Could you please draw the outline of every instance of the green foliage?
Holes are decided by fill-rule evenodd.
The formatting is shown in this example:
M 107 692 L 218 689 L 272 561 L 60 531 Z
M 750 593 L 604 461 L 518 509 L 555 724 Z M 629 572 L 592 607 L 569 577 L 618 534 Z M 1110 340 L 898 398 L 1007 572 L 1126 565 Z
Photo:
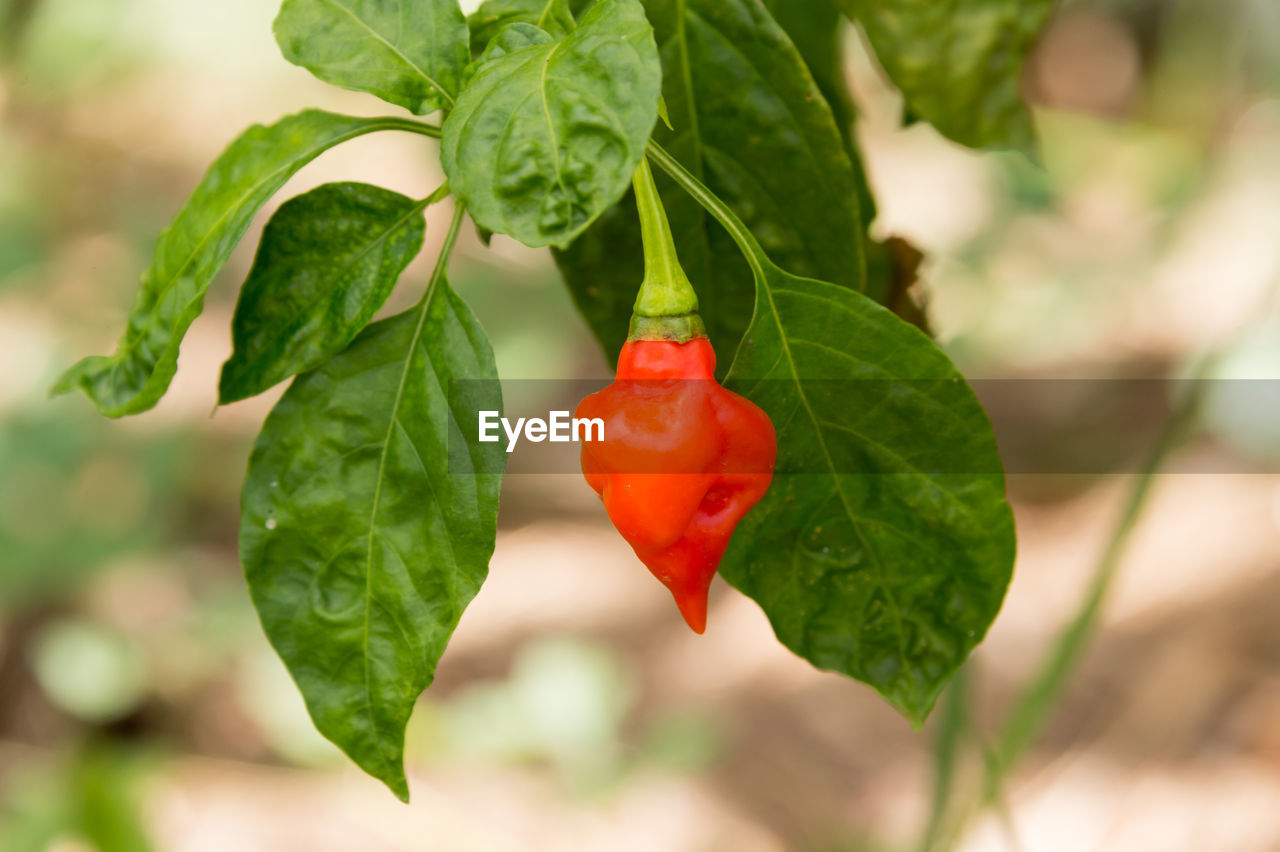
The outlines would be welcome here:
M 792 41 L 831 109 L 838 126 L 850 142 L 854 107 L 845 78 L 841 23 L 843 16 L 838 0 L 763 0 L 770 13 Z
M 782 642 L 818 667 L 845 673 L 872 685 L 918 724 L 923 722 L 943 685 L 980 639 L 998 611 L 1011 575 L 1014 552 L 1013 527 L 990 425 L 976 397 L 944 355 L 919 331 L 859 294 L 764 267 L 755 319 L 729 373 L 730 384 L 762 406 L 779 427 L 780 471 L 828 468 L 822 476 L 781 476 L 738 532 L 722 569 L 724 576 L 762 605 Z
M 478 69 L 486 63 L 525 47 L 548 43 L 554 41 L 551 35 L 535 25 L 521 22 L 516 22 L 508 25 L 490 41 L 486 45 L 477 58 L 469 64 L 464 72 L 464 83 L 469 83 Z
M 948 679 L 983 635 L 998 611 L 1012 573 L 1014 531 L 994 436 L 981 404 L 945 355 L 925 335 L 873 302 L 846 288 L 789 275 L 771 262 L 743 224 L 663 151 L 657 160 L 720 219 L 750 261 L 757 286 L 755 315 L 725 383 L 765 409 L 778 430 L 778 473 L 772 487 L 736 532 L 720 569 L 724 577 L 763 606 L 781 642 L 814 664 L 868 682 L 917 724 L 922 723 Z
M 343 88 L 368 92 L 419 115 L 452 106 L 458 93 L 464 67 L 470 59 L 467 25 L 456 0 L 419 0 L 389 3 L 384 0 L 284 0 L 273 28 L 285 59 L 310 71 L 319 79 Z
M 354 118 L 311 110 L 247 130 L 218 158 L 159 240 L 117 353 L 83 360 L 58 380 L 56 393 L 80 387 L 107 416 L 136 413 L 154 406 L 174 376 L 179 346 L 213 279 L 264 204 L 302 166 L 331 146 L 376 130 L 399 129 L 439 138 L 448 185 L 421 202 L 362 184 L 329 184 L 285 203 L 269 223 L 232 323 L 236 349 L 221 375 L 221 402 L 244 398 L 297 375 L 263 426 L 242 492 L 240 555 L 265 633 L 297 682 L 318 730 L 402 798 L 409 796 L 402 762 L 405 726 L 467 604 L 483 583 L 495 541 L 503 446 L 475 440 L 476 411 L 502 409 L 494 359 L 485 335 L 444 276 L 465 209 L 483 234 L 502 233 L 531 246 L 552 246 L 578 307 L 611 356 L 623 342 L 644 265 L 634 202 L 624 195 L 647 147 L 666 173 L 659 191 L 728 383 L 766 409 L 779 432 L 779 469 L 772 488 L 735 534 L 722 567 L 726 577 L 762 605 L 781 641 L 814 664 L 870 683 L 917 724 L 990 625 L 1009 581 L 1015 539 L 999 459 L 986 414 L 951 362 L 927 337 L 882 307 L 889 267 L 882 262 L 868 285 L 865 219 L 871 205 L 851 129 L 852 105 L 843 81 L 837 2 L 861 21 L 912 111 L 957 140 L 981 146 L 1026 146 L 1032 133 L 1017 93 L 1017 69 L 1049 6 L 1048 0 L 925 3 L 919 0 L 608 0 L 487 0 L 467 23 L 454 0 L 284 0 L 275 30 L 285 57 L 338 86 L 365 91 L 417 113 L 443 110 L 442 127 L 399 118 Z M 451 191 L 460 202 L 424 297 L 407 312 L 368 326 L 424 240 L 423 208 Z
M 476 409 L 501 409 L 497 382 L 466 382 L 466 392 L 452 393 L 451 383 L 459 379 L 497 379 L 492 352 L 477 322 L 439 273 L 420 306 L 369 327 L 345 352 L 295 380 L 268 418 L 253 451 L 242 496 L 241 553 L 252 597 L 268 636 L 298 684 L 317 728 L 369 773 L 385 782 L 403 800 L 409 797 L 402 765 L 405 725 L 463 611 L 483 583 L 494 544 L 500 475 L 476 471 L 502 471 L 506 455 L 497 444 L 470 444 L 459 432 L 470 435 Z M 451 442 L 464 450 L 450 455 Z
M 370 321 L 389 296 L 403 270 L 420 250 L 425 230 L 422 212 L 428 201 L 416 202 L 397 193 L 360 183 L 335 183 L 322 186 L 283 204 L 265 228 L 252 270 L 242 289 L 233 320 L 234 352 L 222 369 L 218 400 L 224 404 L 255 395 L 288 377 L 312 369 L 345 348 Z
M 845 75 L 842 26 L 843 17 L 838 0 L 766 0 L 765 4 L 795 45 L 832 112 L 855 174 L 860 218 L 864 226 L 875 219 L 876 209 L 854 135 L 855 108 Z M 894 269 L 888 246 L 874 240 L 864 231 L 862 241 L 866 270 L 863 294 L 884 304 L 892 295 Z
M 1034 146 L 1034 131 L 1020 89 L 1022 63 L 1052 9 L 1054 0 L 842 0 L 849 15 L 862 25 L 884 70 L 901 90 L 910 116 L 931 122 L 944 136 L 965 145 L 978 148 L 1012 148 L 1030 151 Z
M 785 268 L 855 289 L 863 288 L 863 258 L 855 176 L 833 116 L 795 48 L 761 4 L 752 0 L 648 0 L 645 5 L 656 30 L 664 67 L 664 94 L 674 131 L 658 128 L 654 136 L 745 220 L 770 255 Z M 696 289 L 711 340 L 726 365 L 751 318 L 753 277 L 733 241 L 697 203 L 668 181 L 660 180 L 660 189 L 683 264 Z M 633 202 L 628 198 L 556 259 L 577 303 L 612 361 L 625 339 L 635 287 L 643 272 L 639 233 Z
M 443 125 L 442 163 L 452 188 L 479 225 L 532 246 L 565 245 L 624 193 L 657 117 L 661 72 L 651 30 L 638 0 L 604 0 L 591 8 L 575 31 L 559 41 L 533 45 L 495 58 L 481 65 Z
M 89 356 L 65 372 L 52 389 L 57 395 L 80 387 L 104 415 L 117 417 L 149 410 L 163 395 L 175 374 L 179 347 L 188 327 L 201 312 L 207 288 L 249 226 L 255 214 L 298 169 L 329 148 L 366 133 L 405 126 L 399 119 L 349 117 L 317 110 L 306 110 L 268 126 L 255 125 L 244 132 L 217 158 L 172 223 L 158 238 L 150 266 L 144 274 L 128 324 L 114 356 Z
M 546 32 L 554 38 L 560 38 L 573 30 L 575 25 L 574 16 L 567 0 L 486 0 L 468 19 L 471 35 L 472 52 L 479 55 L 506 27 L 516 23 L 528 24 Z

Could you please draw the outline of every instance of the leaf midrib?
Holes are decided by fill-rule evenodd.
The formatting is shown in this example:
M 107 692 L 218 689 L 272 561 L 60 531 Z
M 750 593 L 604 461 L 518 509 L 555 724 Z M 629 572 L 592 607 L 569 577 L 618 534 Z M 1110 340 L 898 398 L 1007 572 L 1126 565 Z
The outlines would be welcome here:
M 540 29 L 545 29 L 545 22 L 549 14 L 557 1 L 558 0 L 547 0 L 541 12 L 538 17 L 536 24 Z
M 899 655 L 902 659 L 906 659 L 905 640 L 905 629 L 901 610 L 886 580 L 884 565 L 878 553 L 871 547 L 862 530 L 842 484 L 842 479 L 836 472 L 835 465 L 817 417 L 799 379 L 799 371 L 792 354 L 789 338 L 781 320 L 769 281 L 765 276 L 758 274 L 757 285 L 768 301 L 771 315 L 779 336 L 780 345 L 785 356 L 798 398 L 812 424 L 821 451 L 842 506 L 861 545 L 875 563 L 878 579 L 878 585 L 883 589 L 888 607 L 893 616 Z M 782 272 L 766 259 L 761 266 L 762 271 L 770 267 L 777 273 Z M 798 580 L 797 572 L 792 572 L 793 581 Z
M 535 63 L 539 64 L 537 85 L 521 98 L 511 110 L 496 144 L 499 151 L 503 151 L 516 117 L 530 99 L 536 99 L 546 128 L 555 179 L 555 187 L 562 196 L 567 194 L 560 158 L 560 142 L 550 110 L 548 81 L 554 79 L 561 84 L 572 87 L 581 95 L 594 102 L 601 116 L 610 121 L 610 128 L 623 140 L 627 138 L 626 128 L 619 123 L 617 111 L 601 102 L 595 94 L 570 78 L 551 74 L 551 65 L 565 50 L 566 45 L 575 49 L 582 40 L 582 30 L 576 30 L 556 42 L 531 45 L 500 58 L 505 59 L 529 51 L 531 56 L 522 59 L 504 78 L 517 76 Z M 479 111 L 471 110 L 458 134 L 458 142 L 451 148 L 460 151 L 464 149 Z M 566 235 L 571 236 L 581 230 L 582 225 L 575 225 L 571 220 Z M 478 74 L 497 74 L 487 63 L 485 68 Z M 502 82 L 497 82 L 491 89 L 501 88 Z M 546 53 L 533 53 L 543 49 Z M 626 42 L 628 35 L 621 39 Z
M 383 247 L 394 233 L 407 223 L 415 214 L 421 212 L 430 202 L 430 197 L 413 203 L 407 211 L 361 247 L 358 251 L 346 256 L 338 267 L 325 277 L 325 282 L 330 283 L 336 278 L 342 278 L 345 273 L 371 253 L 376 248 Z M 276 332 L 272 337 L 283 337 L 287 340 L 300 326 L 300 320 L 314 307 L 333 295 L 332 288 L 324 288 L 297 311 L 292 322 L 285 332 Z
M 343 12 L 356 22 L 378 41 L 382 43 L 406 64 L 433 86 L 447 101 L 450 107 L 454 106 L 455 100 L 444 87 L 433 77 L 409 58 L 385 37 L 352 11 L 335 0 L 319 0 Z
M 785 109 L 790 124 L 797 129 L 806 129 L 810 123 L 797 113 L 795 101 L 778 88 L 773 78 L 713 21 L 694 9 L 688 14 L 696 19 L 710 32 L 715 34 L 723 47 L 738 58 L 754 75 L 772 95 L 775 101 Z M 801 132 L 797 134 L 802 140 L 807 160 L 816 172 L 830 171 L 823 166 L 815 144 L 814 136 L 808 132 Z M 816 259 L 824 256 L 821 246 L 812 245 L 808 229 L 795 229 L 794 232 L 803 246 L 806 255 Z M 695 141 L 699 159 L 696 176 L 705 183 L 702 167 L 708 149 L 719 150 L 706 144 L 701 138 L 695 121 L 691 132 L 699 136 Z M 858 286 L 851 288 L 861 291 L 865 289 L 865 267 L 858 273 Z M 831 132 L 839 134 L 832 116 L 828 115 L 832 120 Z M 858 251 L 858 263 L 865 266 L 865 260 Z M 684 39 L 684 21 L 682 16 L 680 32 Z M 682 8 L 688 0 L 679 0 Z M 689 92 L 692 99 L 692 86 L 689 82 Z M 749 170 L 744 170 L 746 174 L 754 177 Z M 705 220 L 706 211 L 700 211 Z M 730 152 L 720 151 L 727 156 Z
M 429 311 L 439 289 L 433 286 L 422 304 L 412 337 L 408 346 L 396 393 L 390 409 L 387 429 L 382 444 L 375 481 L 375 487 L 368 525 L 368 542 L 365 565 L 365 599 L 366 603 L 362 643 L 365 692 L 367 714 L 375 734 L 375 738 L 380 739 L 376 717 L 373 711 L 370 660 L 370 629 L 373 594 L 372 584 L 374 540 L 387 459 L 392 436 L 399 421 L 399 410 L 413 360 Z
M 304 165 L 326 150 L 358 136 L 381 129 L 386 120 L 373 120 L 368 123 L 359 125 L 308 149 L 305 154 L 291 158 L 253 184 L 232 203 L 225 208 L 223 212 L 204 233 L 176 270 L 165 278 L 155 300 L 156 305 L 171 291 L 184 272 L 202 252 L 212 237 L 234 213 L 242 208 L 246 201 L 276 178 L 281 172 L 285 172 L 301 160 Z M 128 351 L 113 356 L 113 362 L 107 385 L 115 388 L 117 373 L 139 340 L 145 339 L 147 333 L 157 322 L 158 312 L 151 311 L 146 320 L 130 337 Z M 188 301 L 177 317 L 180 322 L 195 302 L 203 298 L 206 288 L 202 287 L 194 298 Z M 156 373 L 151 370 L 146 383 L 129 401 L 139 398 L 154 379 Z M 165 347 L 165 353 L 169 352 L 176 344 L 172 341 Z M 278 127 L 279 123 L 268 127 Z

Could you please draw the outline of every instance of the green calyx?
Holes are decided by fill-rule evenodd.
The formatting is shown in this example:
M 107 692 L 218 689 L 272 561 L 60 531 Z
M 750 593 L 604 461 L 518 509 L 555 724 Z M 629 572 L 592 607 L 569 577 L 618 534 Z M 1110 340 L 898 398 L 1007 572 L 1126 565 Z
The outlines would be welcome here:
M 629 328 L 628 341 L 646 340 L 660 340 L 684 343 L 697 338 L 707 337 L 705 326 L 697 311 L 691 313 L 652 317 L 633 314 Z
M 667 217 L 646 159 L 642 158 L 633 176 L 633 183 L 640 221 L 645 263 L 645 272 L 634 307 L 633 332 L 638 319 L 665 318 L 693 317 L 701 328 L 701 320 L 697 319 L 698 301 L 692 285 L 680 265 Z

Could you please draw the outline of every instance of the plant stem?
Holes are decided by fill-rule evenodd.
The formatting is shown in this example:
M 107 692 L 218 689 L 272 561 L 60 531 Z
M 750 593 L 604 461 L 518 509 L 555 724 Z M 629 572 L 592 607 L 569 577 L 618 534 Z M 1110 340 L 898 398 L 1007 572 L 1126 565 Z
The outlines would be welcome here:
M 441 128 L 434 125 L 394 116 L 387 116 L 379 119 L 380 125 L 379 130 L 400 130 L 439 139 L 442 134 Z
M 693 314 L 699 309 L 695 291 L 680 264 L 667 216 L 646 160 L 642 158 L 632 178 L 640 221 L 644 254 L 645 272 L 633 310 L 636 317 L 666 317 Z
M 950 724 L 945 716 L 935 759 L 937 777 L 933 813 L 920 848 L 929 852 L 953 847 L 960 838 L 966 824 L 985 807 L 996 807 L 1007 835 L 1013 843 L 1013 825 L 1004 796 L 1005 781 L 1045 724 L 1095 632 L 1106 597 L 1153 487 L 1155 478 L 1168 457 L 1185 441 L 1198 415 L 1216 356 L 1203 358 L 1188 386 L 1133 481 L 1112 532 L 1100 556 L 1082 606 L 1057 639 L 1045 661 L 1008 716 L 993 746 L 986 743 L 978 730 L 968 727 L 983 758 L 984 772 L 983 790 L 957 807 L 947 805 L 952 785 L 942 780 L 954 772 L 955 759 L 946 729 Z M 948 696 L 963 700 L 962 719 L 968 722 L 967 695 Z M 955 814 L 949 826 L 944 818 L 948 809 Z M 948 716 L 953 712 L 949 704 L 945 706 Z
M 459 202 L 456 206 L 447 232 L 427 287 L 420 302 L 424 316 L 440 281 L 445 280 L 447 265 L 459 234 L 462 222 L 465 216 L 465 206 Z
M 647 154 L 694 199 L 722 225 L 738 245 L 754 275 L 757 279 L 764 278 L 765 267 L 774 266 L 752 233 L 725 203 L 656 142 L 650 140 L 647 146 Z
M 447 181 L 418 203 L 418 206 L 423 209 L 441 201 L 450 194 L 450 189 Z
M 943 699 L 934 755 L 935 776 L 930 815 L 920 847 L 922 852 L 931 852 L 939 847 L 949 810 L 962 738 L 969 726 L 969 667 L 973 662 L 959 669 L 945 692 Z
M 1022 756 L 1043 726 L 1096 629 L 1104 602 L 1151 491 L 1157 473 L 1171 452 L 1183 442 L 1199 411 L 1208 382 L 1204 379 L 1216 359 L 1206 357 L 1199 366 L 1182 399 L 1174 411 L 1131 486 L 1122 511 L 1099 560 L 1082 606 L 1055 643 L 1047 659 L 1008 717 L 995 746 L 986 785 L 988 797 Z

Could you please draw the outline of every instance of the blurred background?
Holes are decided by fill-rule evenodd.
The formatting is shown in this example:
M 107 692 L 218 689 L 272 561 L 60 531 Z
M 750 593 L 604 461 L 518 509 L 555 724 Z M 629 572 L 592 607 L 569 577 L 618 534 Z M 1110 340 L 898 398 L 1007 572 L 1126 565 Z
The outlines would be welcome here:
M 236 559 L 238 492 L 254 433 L 279 392 L 214 411 L 217 370 L 230 351 L 229 320 L 258 232 L 242 243 L 187 337 L 173 390 L 146 416 L 109 422 L 79 396 L 47 400 L 47 384 L 77 357 L 112 351 L 154 239 L 221 148 L 244 127 L 311 105 L 365 115 L 382 112 L 374 99 L 329 88 L 280 58 L 269 28 L 278 4 L 252 0 L 0 0 L 0 849 L 10 852 L 293 850 L 907 850 L 919 843 L 933 800 L 937 717 L 917 734 L 867 687 L 813 669 L 778 645 L 757 606 L 718 582 L 706 637 L 691 634 L 577 476 L 508 476 L 491 578 L 467 613 L 409 727 L 410 807 L 358 772 L 312 730 L 298 694 L 258 628 Z M 851 27 L 849 76 L 861 113 L 858 131 L 880 212 L 873 233 L 904 238 L 926 252 L 920 287 L 936 334 L 973 378 L 1185 377 L 1205 352 L 1217 352 L 1215 378 L 1280 379 L 1280 5 L 1268 0 L 1102 0 L 1064 5 L 1043 37 L 1024 74 L 1044 142 L 1043 169 L 1013 155 L 981 155 L 950 145 L 924 124 L 902 128 L 900 103 Z M 985 808 L 971 807 L 950 837 L 963 850 L 1280 850 L 1280 414 L 1208 392 L 1202 428 L 1157 479 L 1083 661 L 1040 735 Z M 983 738 L 997 727 L 1078 607 L 1119 514 L 1132 475 L 1011 476 L 1021 549 L 1007 605 L 965 675 L 972 716 L 954 784 L 971 799 L 980 783 Z M 453 265 L 455 283 L 490 333 L 504 378 L 593 377 L 610 369 L 569 302 L 549 257 L 498 237 L 488 251 L 468 231 Z M 440 183 L 429 141 L 382 133 L 350 143 L 303 170 L 271 205 L 328 180 L 364 180 L 420 198 Z M 1136 416 L 1070 420 L 1060 437 L 1032 411 L 1002 425 L 1002 441 L 1033 434 L 1040 451 L 1107 440 Z M 426 247 L 387 310 L 412 302 L 443 234 L 447 209 L 431 207 Z M 1175 400 L 1159 398 L 1136 414 L 1157 426 Z

